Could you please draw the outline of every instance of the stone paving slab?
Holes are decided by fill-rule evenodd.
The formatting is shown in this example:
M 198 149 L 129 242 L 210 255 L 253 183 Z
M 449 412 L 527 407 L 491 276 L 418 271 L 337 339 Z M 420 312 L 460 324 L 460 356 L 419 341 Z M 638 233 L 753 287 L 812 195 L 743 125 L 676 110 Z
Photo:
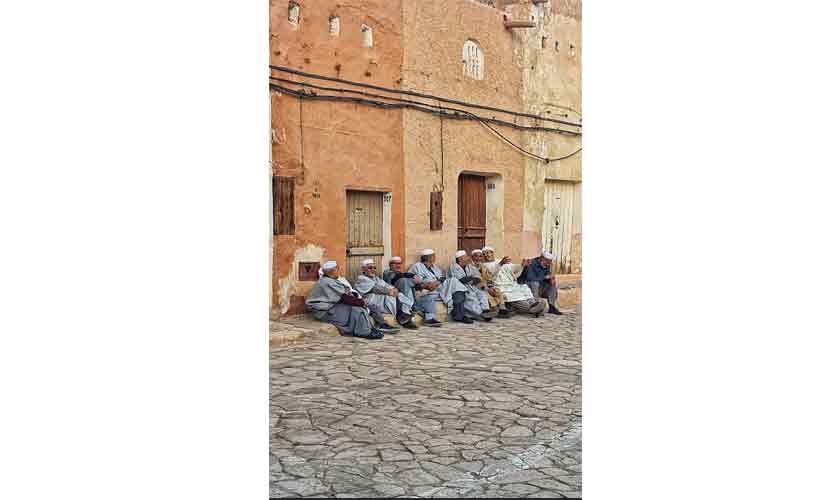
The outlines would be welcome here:
M 568 307 L 565 315 L 536 318 L 521 316 L 470 325 L 449 322 L 442 327 L 400 332 L 377 341 L 305 332 L 301 342 L 271 344 L 271 402 L 270 490 L 272 497 L 384 498 L 495 497 L 574 498 L 581 496 L 581 353 L 579 307 Z M 272 323 L 272 334 L 284 335 L 284 329 L 309 328 L 305 323 L 288 326 Z

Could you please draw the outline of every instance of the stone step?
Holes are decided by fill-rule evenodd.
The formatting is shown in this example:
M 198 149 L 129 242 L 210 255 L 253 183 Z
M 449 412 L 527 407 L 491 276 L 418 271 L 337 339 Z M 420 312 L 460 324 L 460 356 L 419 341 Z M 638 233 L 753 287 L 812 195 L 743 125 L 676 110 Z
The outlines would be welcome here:
M 577 305 L 581 304 L 582 274 L 554 274 L 557 287 L 557 307 Z

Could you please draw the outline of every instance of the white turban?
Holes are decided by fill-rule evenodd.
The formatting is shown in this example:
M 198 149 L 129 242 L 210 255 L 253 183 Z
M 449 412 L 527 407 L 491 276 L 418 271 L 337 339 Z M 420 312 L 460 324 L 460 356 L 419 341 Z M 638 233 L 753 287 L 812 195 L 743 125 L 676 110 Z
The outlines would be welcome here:
M 324 271 L 333 269 L 337 267 L 337 265 L 336 261 L 327 261 L 322 265 L 321 269 L 326 270 Z
M 494 250 L 493 248 L 489 246 L 486 246 L 481 249 L 484 252 L 488 251 L 493 252 L 494 252 Z
M 361 264 L 363 267 L 366 266 L 372 265 L 374 263 L 373 259 L 366 259 L 362 261 Z
M 421 253 L 422 256 L 427 256 L 432 255 L 435 253 L 433 249 L 423 249 Z
M 457 252 L 456 250 L 455 257 L 456 259 L 464 256 L 467 255 L 466 251 L 462 250 L 458 250 Z
M 472 249 L 471 255 L 479 254 L 483 252 L 482 251 L 481 249 L 474 249 L 473 251 Z
M 545 258 L 549 260 L 554 260 L 554 255 L 548 251 L 547 250 L 543 252 L 542 256 Z
M 402 262 L 401 257 L 397 256 L 393 256 L 392 258 L 391 256 L 390 262 L 399 263 L 401 263 Z

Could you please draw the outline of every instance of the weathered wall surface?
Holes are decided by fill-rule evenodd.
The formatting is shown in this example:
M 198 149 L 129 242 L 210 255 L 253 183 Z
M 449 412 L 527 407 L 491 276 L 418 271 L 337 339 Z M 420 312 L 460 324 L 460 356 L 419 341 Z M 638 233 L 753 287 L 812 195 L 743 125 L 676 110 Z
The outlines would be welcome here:
M 516 43 L 513 35 L 503 27 L 503 11 L 471 0 L 404 0 L 403 8 L 405 51 L 404 55 L 402 88 L 495 107 L 521 110 L 520 92 L 522 74 L 516 54 Z M 441 149 L 440 118 L 422 113 L 406 112 L 404 118 L 406 182 L 414 194 L 407 199 L 406 216 L 406 251 L 410 260 L 417 259 L 421 248 L 434 247 L 438 253 L 438 260 L 448 264 L 457 249 L 458 175 L 463 172 L 502 176 L 504 198 L 504 221 L 491 217 L 489 225 L 504 226 L 503 239 L 488 226 L 487 242 L 500 253 L 518 257 L 522 217 L 522 164 L 520 154 L 493 134 L 479 122 L 443 120 L 443 231 L 431 231 L 429 225 L 429 192 L 441 187 Z M 478 42 L 484 54 L 484 80 L 475 80 L 463 74 L 462 49 L 468 39 Z M 522 139 L 521 134 L 513 128 L 500 127 L 503 133 L 518 144 Z
M 295 235 L 273 237 L 273 304 L 283 313 L 299 312 L 312 283 L 297 281 L 297 262 L 335 260 L 346 267 L 346 189 L 378 190 L 392 193 L 390 236 L 391 254 L 402 255 L 407 264 L 416 261 L 422 248 L 436 247 L 439 264 L 448 265 L 457 247 L 458 203 L 458 176 L 463 172 L 483 175 L 496 187 L 487 194 L 487 242 L 501 254 L 516 258 L 533 256 L 541 247 L 545 179 L 581 181 L 580 154 L 549 165 L 529 158 L 501 140 L 478 121 L 448 120 L 414 110 L 387 110 L 349 103 L 303 100 L 272 92 L 272 170 L 275 175 L 295 177 Z M 580 120 L 580 0 L 553 0 L 535 5 L 531 0 L 298 0 L 300 17 L 295 25 L 288 21 L 289 0 L 270 0 L 270 63 L 307 72 L 392 88 L 400 88 L 495 107 L 573 121 Z M 560 157 L 580 148 L 580 139 L 546 132 L 522 131 L 500 125 L 492 125 L 515 143 L 542 156 Z M 463 73 L 462 50 L 467 39 L 478 43 L 484 54 L 484 77 L 479 81 Z M 443 190 L 443 230 L 430 230 L 430 192 Z M 512 121 L 521 125 L 562 126 L 495 112 L 464 108 L 482 115 Z M 275 72 L 271 75 L 330 87 L 351 88 L 344 85 Z M 505 29 L 505 19 L 536 22 L 533 28 Z M 362 24 L 373 28 L 373 47 L 365 47 Z M 330 17 L 339 18 L 340 33 L 330 33 Z
M 580 21 L 580 0 L 551 0 L 541 4 L 523 4 L 507 7 L 506 11 L 520 10 L 519 16 L 528 15 L 538 26 L 517 33 L 522 45 L 520 56 L 523 69 L 522 90 L 523 110 L 531 114 L 579 122 L 581 110 Z M 523 157 L 522 161 L 525 174 L 526 195 L 524 201 L 523 246 L 536 250 L 541 244 L 541 233 L 545 206 L 544 193 L 545 179 L 564 180 L 580 182 L 582 178 L 580 153 L 567 159 L 547 164 Z M 544 157 L 554 158 L 564 156 L 577 150 L 580 146 L 580 138 L 547 133 L 532 133 L 525 136 L 524 147 Z M 580 235 L 574 236 L 579 248 Z M 572 267 L 580 268 L 578 251 L 577 265 Z
M 580 118 L 580 2 L 576 0 L 553 0 L 538 5 L 526 0 L 483 2 L 472 0 L 405 0 L 403 4 L 404 44 L 402 88 L 455 99 L 577 122 Z M 457 247 L 457 178 L 462 171 L 501 175 L 504 191 L 503 217 L 488 216 L 488 244 L 515 258 L 535 255 L 541 247 L 544 206 L 544 182 L 546 178 L 581 181 L 580 155 L 548 165 L 524 155 L 503 142 L 478 122 L 444 120 L 443 130 L 443 176 L 441 172 L 441 136 L 439 118 L 408 111 L 404 115 L 406 183 L 423 196 L 408 197 L 406 211 L 406 250 L 413 259 L 423 247 L 433 246 L 447 262 Z M 497 128 L 515 143 L 544 157 L 562 157 L 580 147 L 580 138 L 545 132 L 520 131 L 507 127 Z M 461 53 L 467 39 L 477 41 L 484 53 L 484 80 L 475 80 L 463 74 Z M 442 231 L 430 231 L 428 191 L 440 189 L 442 179 L 444 194 L 444 226 Z M 536 22 L 535 28 L 505 29 L 504 19 Z M 558 126 L 554 124 L 498 114 L 503 118 L 525 125 Z M 498 113 L 480 112 L 486 116 Z
M 295 235 L 274 235 L 272 274 L 273 284 L 273 303 L 283 313 L 302 312 L 303 300 L 314 283 L 298 281 L 297 262 L 336 260 L 342 267 L 346 267 L 346 189 L 376 190 L 392 192 L 391 248 L 402 253 L 404 244 L 402 118 L 400 110 L 383 110 L 350 103 L 305 100 L 301 102 L 295 97 L 272 92 L 271 103 L 273 172 L 278 175 L 295 177 Z M 399 78 L 402 51 L 401 12 L 390 0 L 358 0 L 349 5 L 335 1 L 299 0 L 300 18 L 296 26 L 288 21 L 288 0 L 271 0 L 270 5 L 270 64 L 389 87 L 395 87 Z M 330 86 L 340 85 L 272 71 L 272 76 Z M 363 47 L 362 24 L 373 28 L 373 47 Z M 330 16 L 339 16 L 341 31 L 337 36 L 329 33 Z M 298 91 L 299 86 L 283 84 Z

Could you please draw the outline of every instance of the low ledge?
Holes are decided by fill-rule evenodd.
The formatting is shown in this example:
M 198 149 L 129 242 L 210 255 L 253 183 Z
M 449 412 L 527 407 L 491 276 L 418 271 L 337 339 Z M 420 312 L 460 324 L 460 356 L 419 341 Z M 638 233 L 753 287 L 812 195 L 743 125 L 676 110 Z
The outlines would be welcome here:
M 505 28 L 508 29 L 531 28 L 537 27 L 535 21 L 524 21 L 506 20 L 504 23 Z

